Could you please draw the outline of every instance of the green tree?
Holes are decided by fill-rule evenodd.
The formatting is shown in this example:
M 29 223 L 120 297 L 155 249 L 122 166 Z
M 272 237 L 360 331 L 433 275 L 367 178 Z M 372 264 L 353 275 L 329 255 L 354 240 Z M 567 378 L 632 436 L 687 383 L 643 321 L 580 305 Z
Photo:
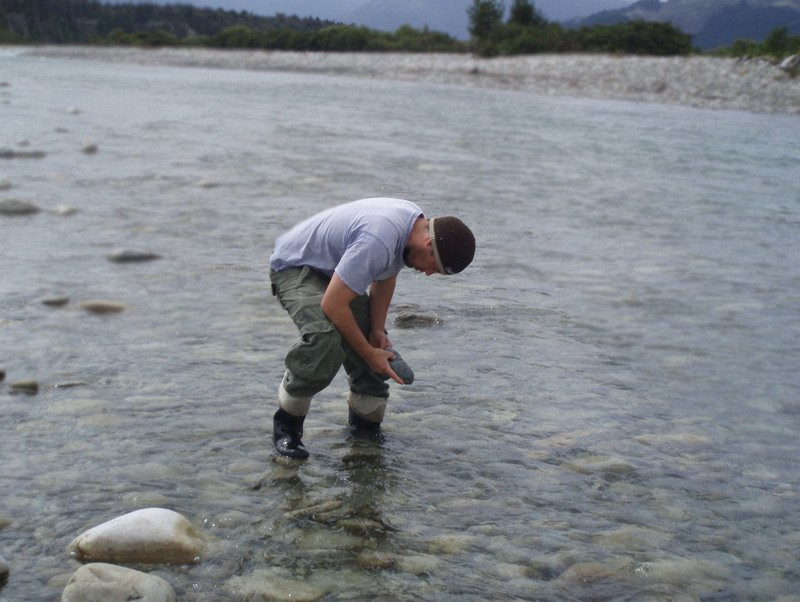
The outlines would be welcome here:
M 494 29 L 501 25 L 504 12 L 504 3 L 500 0 L 473 0 L 473 5 L 468 9 L 469 23 L 469 32 L 475 38 L 480 39 L 484 39 L 488 37 Z
M 525 27 L 540 27 L 546 25 L 546 21 L 542 16 L 538 14 L 533 3 L 528 0 L 514 0 L 511 7 L 510 12 L 509 24 L 516 24 Z
M 763 45 L 764 51 L 768 54 L 775 56 L 780 56 L 786 53 L 789 46 L 790 39 L 787 27 L 780 27 L 773 29 L 764 41 Z

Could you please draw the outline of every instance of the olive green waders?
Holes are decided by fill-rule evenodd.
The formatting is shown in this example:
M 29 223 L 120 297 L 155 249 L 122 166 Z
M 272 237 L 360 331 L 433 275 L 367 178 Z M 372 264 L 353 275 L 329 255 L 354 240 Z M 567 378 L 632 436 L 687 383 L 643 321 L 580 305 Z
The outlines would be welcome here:
M 380 424 L 385 411 L 389 388 L 385 378 L 374 372 L 364 360 L 345 342 L 339 332 L 322 311 L 321 302 L 330 279 L 323 273 L 305 266 L 270 273 L 272 290 L 299 330 L 302 339 L 288 352 L 285 360 L 286 370 L 279 388 L 279 402 L 282 409 L 292 416 L 303 417 L 308 413 L 311 397 L 328 386 L 343 365 L 347 373 L 350 387 L 348 402 L 351 414 L 370 423 Z M 350 307 L 361 331 L 367 336 L 369 332 L 369 299 L 367 295 L 359 295 L 351 302 Z

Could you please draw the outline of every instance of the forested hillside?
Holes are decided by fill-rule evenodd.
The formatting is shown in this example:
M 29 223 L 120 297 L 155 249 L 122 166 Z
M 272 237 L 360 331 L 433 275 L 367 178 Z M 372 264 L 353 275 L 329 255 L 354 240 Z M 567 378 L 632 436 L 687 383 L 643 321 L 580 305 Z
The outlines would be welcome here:
M 198 8 L 188 5 L 121 4 L 108 5 L 92 0 L 0 0 L 0 40 L 58 43 L 70 42 L 74 43 L 87 42 L 106 36 L 114 31 L 126 33 L 145 32 L 165 32 L 179 39 L 197 36 L 210 36 L 232 26 L 243 26 L 255 31 L 269 31 L 283 29 L 298 31 L 315 31 L 333 23 L 315 18 L 302 18 L 280 14 L 273 17 L 264 17 L 242 12 Z
M 800 34 L 800 0 L 640 0 L 624 8 L 600 12 L 587 18 L 571 23 L 572 26 L 590 26 L 616 24 L 638 21 L 657 22 L 667 22 L 692 35 L 694 45 L 703 50 L 707 50 L 728 45 L 741 38 L 763 41 L 775 28 L 786 28 L 789 34 Z

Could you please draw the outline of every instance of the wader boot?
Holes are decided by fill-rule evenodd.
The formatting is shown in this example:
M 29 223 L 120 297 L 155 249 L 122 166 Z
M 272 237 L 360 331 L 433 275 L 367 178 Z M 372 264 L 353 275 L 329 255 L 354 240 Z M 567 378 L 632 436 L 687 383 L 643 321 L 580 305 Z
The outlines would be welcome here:
M 361 417 L 350 408 L 349 407 L 348 416 L 348 425 L 355 430 L 375 432 L 379 430 L 380 426 L 380 422 L 374 422 Z
M 307 459 L 309 455 L 301 440 L 303 433 L 303 425 L 305 416 L 298 417 L 291 415 L 280 407 L 275 414 L 273 420 L 273 442 L 276 450 L 279 454 L 290 458 L 299 459 Z
M 387 398 L 363 394 L 359 394 L 351 391 L 348 396 L 348 423 L 355 431 L 374 432 L 378 431 L 383 418 L 387 402 Z

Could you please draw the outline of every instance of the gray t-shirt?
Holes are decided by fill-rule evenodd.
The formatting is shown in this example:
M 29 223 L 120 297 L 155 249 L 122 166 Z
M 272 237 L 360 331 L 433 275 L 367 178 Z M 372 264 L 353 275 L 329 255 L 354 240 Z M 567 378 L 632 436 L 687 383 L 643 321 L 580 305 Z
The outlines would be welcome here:
M 275 249 L 270 258 L 270 269 L 278 271 L 307 265 L 331 276 L 335 272 L 348 287 L 358 294 L 364 294 L 371 283 L 377 281 L 396 276 L 403 267 L 403 252 L 416 219 L 423 216 L 421 209 L 410 201 L 394 198 L 367 198 L 334 207 L 317 214 L 301 222 L 277 239 Z

